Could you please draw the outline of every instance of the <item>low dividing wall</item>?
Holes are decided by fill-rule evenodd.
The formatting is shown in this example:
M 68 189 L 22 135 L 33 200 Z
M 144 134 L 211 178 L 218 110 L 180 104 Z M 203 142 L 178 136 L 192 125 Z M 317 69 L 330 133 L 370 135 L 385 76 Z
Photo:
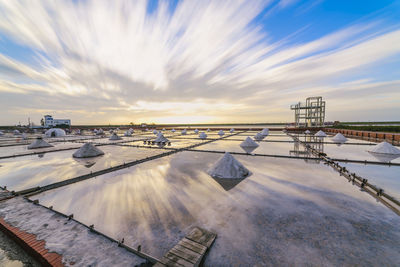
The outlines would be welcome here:
M 382 141 L 384 140 L 390 143 L 396 144 L 400 144 L 400 134 L 398 133 L 391 133 L 379 132 L 365 131 L 355 130 L 341 129 L 325 128 L 324 131 L 328 133 L 334 133 L 332 134 L 341 133 L 346 136 L 363 138 L 364 139 Z

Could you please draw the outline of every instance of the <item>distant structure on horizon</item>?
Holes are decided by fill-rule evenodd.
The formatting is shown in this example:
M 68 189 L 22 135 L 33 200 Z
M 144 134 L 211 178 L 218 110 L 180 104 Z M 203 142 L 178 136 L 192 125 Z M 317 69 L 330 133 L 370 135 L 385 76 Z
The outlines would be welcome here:
M 54 118 L 50 115 L 45 115 L 44 118 L 43 122 L 43 126 L 47 128 L 56 127 L 70 127 L 71 125 L 71 120 L 69 119 L 52 119 Z
M 295 127 L 320 127 L 324 126 L 325 116 L 325 101 L 323 101 L 321 96 L 316 97 L 308 97 L 305 103 L 300 102 L 296 104 L 290 106 L 291 110 L 294 110 L 295 114 Z

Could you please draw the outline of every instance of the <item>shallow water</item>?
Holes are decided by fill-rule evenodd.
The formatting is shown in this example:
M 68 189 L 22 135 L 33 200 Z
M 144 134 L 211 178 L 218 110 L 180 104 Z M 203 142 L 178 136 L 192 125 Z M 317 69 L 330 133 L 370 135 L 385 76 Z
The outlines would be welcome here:
M 125 243 L 134 247 L 141 244 L 144 252 L 160 257 L 171 248 L 195 225 L 217 232 L 218 236 L 206 259 L 206 266 L 250 266 L 263 263 L 274 265 L 325 265 L 357 265 L 361 262 L 366 265 L 398 265 L 400 258 L 398 251 L 400 244 L 400 217 L 395 214 L 366 193 L 359 190 L 330 168 L 321 164 L 308 164 L 301 160 L 268 158 L 248 156 L 234 156 L 251 171 L 252 175 L 243 180 L 228 191 L 205 172 L 223 155 L 211 153 L 181 152 L 175 154 L 118 171 L 37 195 L 41 203 L 67 214 L 73 213 L 75 218 L 89 225 L 94 224 L 97 229 L 119 239 L 125 238 Z
M 149 149 L 141 148 L 125 147 L 109 145 L 99 147 L 105 154 L 102 156 L 92 158 L 80 159 L 73 158 L 72 155 L 76 150 L 72 150 L 48 153 L 40 155 L 25 156 L 0 160 L 0 186 L 6 186 L 11 190 L 21 190 L 37 186 L 41 186 L 68 179 L 81 175 L 87 174 L 93 171 L 97 171 L 124 163 L 163 153 L 164 150 Z

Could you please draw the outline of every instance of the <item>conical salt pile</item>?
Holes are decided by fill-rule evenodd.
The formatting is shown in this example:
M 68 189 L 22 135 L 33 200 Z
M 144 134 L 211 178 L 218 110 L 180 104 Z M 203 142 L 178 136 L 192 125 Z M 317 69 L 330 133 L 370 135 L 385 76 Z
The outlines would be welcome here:
M 185 128 L 184 130 L 182 130 L 181 134 L 184 135 L 186 135 L 187 131 Z
M 121 140 L 122 138 L 115 133 L 114 133 L 110 136 L 109 140 Z
M 347 138 L 340 133 L 337 133 L 332 139 L 332 141 L 340 143 L 343 143 L 347 141 Z
M 254 148 L 252 147 L 256 148 L 260 145 L 258 144 L 254 141 L 254 140 L 249 137 L 248 137 L 239 145 L 242 147 L 249 147 Z
M 54 146 L 50 144 L 45 141 L 40 137 L 38 137 L 34 142 L 27 147 L 29 149 L 43 148 L 48 147 L 52 147 Z
M 321 130 L 320 130 L 313 136 L 320 137 L 326 137 L 327 136 L 326 133 Z
M 24 133 L 22 133 L 22 139 L 26 140 L 27 139 L 27 135 Z
M 0 132 L 0 136 L 4 135 L 4 134 L 1 130 Z
M 261 132 L 262 135 L 264 136 L 268 136 L 269 134 L 269 129 L 268 128 L 264 128 Z
M 134 132 L 133 128 L 131 128 L 128 130 L 132 133 L 134 133 Z
M 166 143 L 170 141 L 165 137 L 163 137 L 165 136 L 161 133 L 160 132 L 155 140 L 155 143 Z
M 102 155 L 105 153 L 99 149 L 91 143 L 86 143 L 76 151 L 73 155 L 73 157 L 78 158 L 96 157 L 97 156 Z
M 13 133 L 15 135 L 20 135 L 21 134 L 19 130 L 14 130 Z
M 312 133 L 308 130 L 307 130 L 303 133 L 308 134 Z
M 224 133 L 221 129 L 218 133 L 219 136 L 220 134 L 221 138 L 224 134 Z
M 157 130 L 153 130 L 153 134 L 158 134 L 158 131 Z
M 163 127 L 162 131 L 166 131 L 165 127 L 164 129 Z
M 131 130 L 130 132 L 129 130 L 125 132 L 124 135 L 125 136 L 132 136 Z
M 199 130 L 197 129 L 195 129 L 194 132 L 196 134 L 198 134 Z
M 202 139 L 206 139 L 207 138 L 207 134 L 206 134 L 203 132 L 202 131 L 199 135 L 199 138 Z
M 218 160 L 212 168 L 208 170 L 208 174 L 214 178 L 239 179 L 242 179 L 250 175 L 250 171 L 246 168 L 229 153 L 227 151 L 222 158 Z
M 207 132 L 210 132 L 211 131 L 209 127 L 207 130 Z
M 236 130 L 233 128 L 232 128 L 230 129 L 230 133 L 232 133 Z
M 65 136 L 66 134 L 66 133 L 63 129 L 57 128 L 52 128 L 45 132 L 45 135 L 48 137 L 58 137 Z
M 255 140 L 260 141 L 264 139 L 264 134 L 263 136 L 260 132 L 258 133 L 254 136 L 254 138 Z
M 396 155 L 400 155 L 400 149 L 390 144 L 385 141 L 382 142 L 375 146 L 374 147 L 373 149 L 369 150 L 369 152 L 381 154 L 387 154 Z
M 99 135 L 103 135 L 104 133 L 105 132 L 101 129 L 99 129 L 96 134 Z
M 177 131 L 174 129 L 172 129 L 171 132 L 175 133 Z
M 259 145 L 252 139 L 249 137 L 247 137 L 240 145 L 240 146 L 246 153 L 250 153 L 254 151 Z

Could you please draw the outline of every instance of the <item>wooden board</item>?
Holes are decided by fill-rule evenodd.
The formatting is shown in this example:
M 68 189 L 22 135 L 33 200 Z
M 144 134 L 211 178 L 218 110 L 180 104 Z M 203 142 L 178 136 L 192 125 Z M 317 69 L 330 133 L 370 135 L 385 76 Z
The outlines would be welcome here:
M 157 263 L 155 266 L 159 267 L 164 266 L 176 266 L 195 267 L 199 266 L 201 262 L 203 257 L 214 241 L 217 235 L 213 233 L 199 227 L 194 227 L 184 239 L 183 239 L 162 257 L 161 263 Z

